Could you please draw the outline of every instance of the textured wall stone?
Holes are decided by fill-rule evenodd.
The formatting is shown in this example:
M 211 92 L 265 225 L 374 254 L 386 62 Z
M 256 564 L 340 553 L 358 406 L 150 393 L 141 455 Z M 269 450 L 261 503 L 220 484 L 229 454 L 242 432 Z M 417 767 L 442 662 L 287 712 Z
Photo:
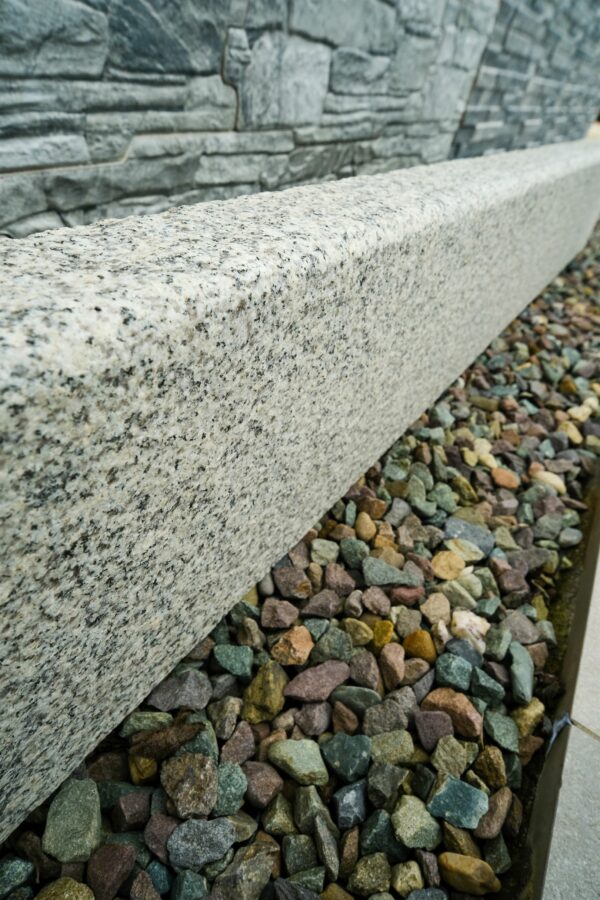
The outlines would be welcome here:
M 46 227 L 158 210 L 218 194 L 236 196 L 242 183 L 249 192 L 396 169 L 420 163 L 581 136 L 599 108 L 600 6 L 591 0 L 305 0 L 0 0 L 0 171 L 0 194 L 11 198 L 0 210 L 0 231 L 16 237 Z M 283 133 L 285 141 L 262 142 L 261 134 Z M 132 165 L 141 156 L 153 164 Z
M 600 141 L 584 141 L 273 193 L 38 235 L 19 242 L 0 237 L 0 433 L 0 468 L 4 476 L 0 524 L 0 839 L 61 782 L 88 751 L 149 692 L 253 582 L 257 581 L 583 245 L 600 210 Z M 114 166 L 114 183 L 104 174 L 89 182 L 96 210 L 124 208 L 122 167 Z M 163 158 L 132 160 L 145 170 L 147 196 L 166 166 Z M 80 189 L 75 180 L 62 184 L 60 200 L 80 215 Z M 319 172 L 315 159 L 299 163 L 301 174 Z M 256 179 L 254 153 L 243 162 Z M 188 181 L 195 179 L 198 163 L 192 155 Z M 224 166 L 237 156 L 220 154 Z

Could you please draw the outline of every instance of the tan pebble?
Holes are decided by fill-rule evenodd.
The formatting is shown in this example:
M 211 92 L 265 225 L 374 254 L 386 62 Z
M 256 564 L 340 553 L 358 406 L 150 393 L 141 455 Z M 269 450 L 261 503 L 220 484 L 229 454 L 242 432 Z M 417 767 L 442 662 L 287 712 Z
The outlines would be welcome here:
M 442 876 L 449 885 L 457 890 L 483 897 L 487 892 L 496 893 L 501 890 L 501 884 L 490 866 L 482 860 L 456 853 L 444 852 L 438 858 L 438 862 Z
M 438 591 L 429 595 L 426 601 L 420 606 L 420 610 L 430 624 L 433 625 L 440 621 L 447 625 L 450 623 L 451 615 L 450 603 L 446 596 Z
M 510 490 L 516 490 L 520 484 L 520 479 L 518 475 L 510 470 L 502 467 L 496 467 L 491 474 L 492 479 L 497 486 Z
M 314 646 L 314 642 L 310 633 L 305 626 L 295 626 L 283 634 L 271 648 L 271 657 L 279 663 L 283 665 L 301 665 L 306 662 Z
M 362 541 L 369 542 L 374 538 L 377 532 L 376 526 L 370 517 L 366 512 L 360 512 L 356 519 L 355 526 L 356 536 Z
M 566 488 L 563 479 L 557 474 L 544 470 L 533 472 L 532 478 L 534 481 L 545 484 L 553 488 L 558 494 L 563 495 L 566 493 Z
M 435 554 L 431 562 L 432 569 L 436 577 L 442 580 L 454 580 L 461 574 L 465 567 L 465 562 L 462 557 L 450 550 L 444 550 Z

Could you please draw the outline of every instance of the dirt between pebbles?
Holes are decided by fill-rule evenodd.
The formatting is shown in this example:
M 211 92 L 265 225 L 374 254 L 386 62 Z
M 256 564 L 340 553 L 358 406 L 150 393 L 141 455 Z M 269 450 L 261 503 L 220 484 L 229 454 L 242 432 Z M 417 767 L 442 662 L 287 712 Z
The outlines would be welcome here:
M 523 844 L 523 785 L 530 767 L 538 766 L 552 728 L 551 709 L 562 688 L 551 666 L 557 651 L 552 618 L 559 582 L 581 541 L 586 480 L 597 470 L 600 447 L 600 231 L 596 232 L 587 248 L 347 492 L 198 645 L 47 802 L 34 812 L 3 846 L 0 861 L 0 898 L 179 900 L 299 900 L 348 898 L 442 900 L 495 895 L 514 878 L 512 848 Z

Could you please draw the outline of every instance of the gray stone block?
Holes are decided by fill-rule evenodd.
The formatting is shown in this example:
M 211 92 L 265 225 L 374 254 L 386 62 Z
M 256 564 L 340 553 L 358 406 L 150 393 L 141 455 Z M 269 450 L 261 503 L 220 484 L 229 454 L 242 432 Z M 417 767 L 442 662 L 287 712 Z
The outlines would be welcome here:
M 128 713 L 243 593 L 270 567 L 433 400 L 583 245 L 600 210 L 600 142 L 587 141 L 303 188 L 76 229 L 47 232 L 5 245 L 0 279 L 3 350 L 0 361 L 3 497 L 0 548 L 3 576 L 1 668 L 0 840 L 58 785 L 88 751 Z M 163 190 L 152 186 L 161 174 L 154 160 L 134 160 L 134 166 L 93 166 L 95 181 L 81 194 L 66 180 L 62 200 L 80 210 L 96 190 L 97 204 L 121 203 L 125 185 L 106 181 L 108 169 L 134 180 L 136 169 L 146 170 L 131 202 L 159 203 Z M 60 184 L 55 173 L 45 189 Z M 263 510 L 270 514 L 266 537 Z
M 112 65 L 128 70 L 147 72 L 173 72 L 205 74 L 218 72 L 225 39 L 227 5 L 219 0 L 205 0 L 200 4 L 191 0 L 178 0 L 177 4 L 169 0 L 113 0 L 109 9 L 110 43 L 109 61 Z
M 264 32 L 252 46 L 250 59 L 243 71 L 239 85 L 241 121 L 245 127 L 253 126 L 294 125 L 317 123 L 321 115 L 329 80 L 330 48 L 298 36 L 288 36 L 278 32 Z
M 295 31 L 317 40 L 323 40 L 336 46 L 349 46 L 377 53 L 392 53 L 396 45 L 396 18 L 394 9 L 382 0 L 352 0 L 351 4 L 343 0 L 291 0 L 291 6 L 289 26 L 291 31 Z
M 93 9 L 78 0 L 0 0 L 0 75 L 54 76 L 58 75 L 81 76 L 101 76 L 108 51 L 108 25 L 106 16 L 101 11 Z
M 48 166 L 68 165 L 86 163 L 90 161 L 89 151 L 84 137 L 77 134 L 56 134 L 46 136 L 11 138 L 0 141 L 0 171 L 7 171 Z
M 375 56 L 354 48 L 339 48 L 332 54 L 330 89 L 338 93 L 354 94 L 385 93 L 387 88 L 387 71 L 390 65 L 390 59 L 386 57 Z

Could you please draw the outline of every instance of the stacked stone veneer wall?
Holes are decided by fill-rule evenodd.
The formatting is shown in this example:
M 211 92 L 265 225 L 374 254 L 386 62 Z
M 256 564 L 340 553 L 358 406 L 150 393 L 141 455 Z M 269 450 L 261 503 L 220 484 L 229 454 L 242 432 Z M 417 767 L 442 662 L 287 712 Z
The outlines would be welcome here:
M 453 149 L 453 156 L 476 155 L 498 149 L 517 149 L 545 142 L 564 140 L 583 135 L 598 113 L 600 102 L 600 3 L 587 0 L 501 0 L 495 24 L 484 53 Z
M 593 99 L 599 92 L 591 57 L 598 52 L 596 0 L 556 0 L 540 5 L 530 0 L 518 9 L 498 0 L 35 0 L 0 0 L 0 174 L 0 232 L 16 236 L 63 225 L 85 224 L 102 217 L 113 217 L 302 183 L 384 171 L 499 146 L 579 136 L 593 116 Z M 527 112 L 513 112 L 525 87 Z

